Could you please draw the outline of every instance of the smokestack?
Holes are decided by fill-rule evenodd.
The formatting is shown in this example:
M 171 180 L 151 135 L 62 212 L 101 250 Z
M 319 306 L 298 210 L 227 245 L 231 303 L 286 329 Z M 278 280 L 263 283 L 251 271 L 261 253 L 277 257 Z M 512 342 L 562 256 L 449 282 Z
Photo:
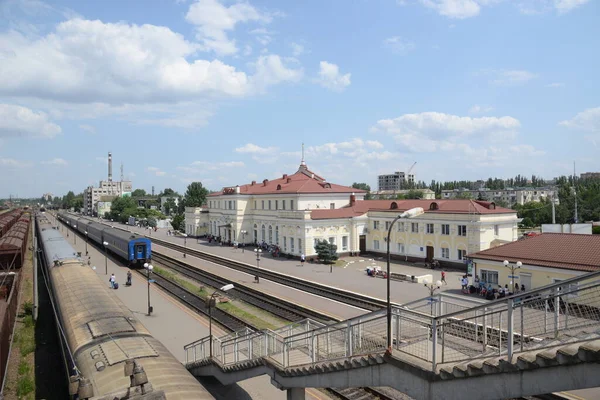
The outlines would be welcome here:
M 112 182 L 112 156 L 110 152 L 108 154 L 108 181 L 111 182 Z
M 152 187 L 152 196 L 156 195 L 155 194 L 155 189 L 153 185 Z

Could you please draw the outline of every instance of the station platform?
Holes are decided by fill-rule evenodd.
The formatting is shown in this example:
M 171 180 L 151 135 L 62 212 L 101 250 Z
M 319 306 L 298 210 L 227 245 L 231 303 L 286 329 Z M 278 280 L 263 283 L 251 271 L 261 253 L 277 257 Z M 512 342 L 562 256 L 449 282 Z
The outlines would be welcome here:
M 109 285 L 109 276 L 114 273 L 120 288 L 113 292 L 139 319 L 155 338 L 162 342 L 182 364 L 185 360 L 184 345 L 208 335 L 208 320 L 185 307 L 159 288 L 151 284 L 150 289 L 151 304 L 154 309 L 151 316 L 147 316 L 148 304 L 148 288 L 146 278 L 138 273 L 133 271 L 132 284 L 129 288 L 125 285 L 128 268 L 124 266 L 122 262 L 109 253 L 105 269 L 105 254 L 92 244 L 87 245 L 91 268 L 95 267 L 96 274 Z M 217 400 L 240 399 L 244 400 L 257 399 L 269 399 L 282 400 L 286 399 L 286 392 L 275 388 L 270 382 L 270 378 L 266 376 L 261 376 L 231 385 L 224 386 L 214 379 L 208 378 L 199 379 L 202 385 L 206 387 Z M 86 259 L 85 254 L 86 246 L 84 237 L 79 236 L 75 239 L 73 232 L 69 230 L 68 242 Z M 306 398 L 313 400 L 330 400 L 328 396 L 316 389 L 306 389 Z M 214 336 L 226 334 L 217 324 L 213 324 L 213 332 Z M 66 237 L 67 231 L 66 227 L 49 215 L 56 225 L 61 226 L 61 232 Z
M 348 257 L 343 259 L 349 262 L 344 266 L 334 266 L 330 273 L 330 266 L 321 264 L 305 262 L 303 266 L 298 259 L 274 258 L 270 255 L 263 253 L 260 258 L 260 267 L 290 275 L 296 277 L 381 299 L 386 299 L 386 279 L 367 277 L 365 270 L 369 265 L 376 265 L 386 270 L 386 260 L 381 258 L 363 257 Z M 159 229 L 150 233 L 148 229 L 130 226 L 125 224 L 111 223 L 112 225 L 138 233 L 168 241 L 191 248 L 250 264 L 256 266 L 256 255 L 252 246 L 246 246 L 244 250 L 212 243 L 210 245 L 206 239 L 186 238 L 167 235 L 167 229 Z M 429 291 L 420 284 L 409 282 L 391 280 L 392 301 L 399 303 L 404 303 L 416 300 L 428 295 Z M 395 260 L 390 265 L 391 272 L 417 276 L 431 274 L 434 282 L 441 279 L 441 269 L 432 270 Z M 442 286 L 442 291 L 460 295 L 461 291 L 460 280 L 464 273 L 453 271 L 446 271 L 446 280 L 447 284 Z M 189 258 L 189 263 L 194 258 Z

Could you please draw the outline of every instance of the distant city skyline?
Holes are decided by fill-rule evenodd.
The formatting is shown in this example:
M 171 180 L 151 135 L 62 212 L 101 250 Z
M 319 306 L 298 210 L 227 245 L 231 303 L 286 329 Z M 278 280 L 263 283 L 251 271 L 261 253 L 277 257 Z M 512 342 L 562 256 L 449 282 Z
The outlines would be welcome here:
M 150 8 L 145 1 L 104 2 L 5 0 L 0 5 L 0 198 L 18 193 L 22 197 L 38 197 L 45 193 L 80 192 L 106 178 L 106 154 L 111 150 L 117 167 L 123 162 L 125 177 L 133 181 L 134 188 L 169 187 L 182 193 L 191 181 L 199 181 L 212 190 L 293 173 L 300 163 L 302 142 L 308 167 L 332 182 L 345 185 L 363 181 L 376 190 L 378 175 L 407 170 L 417 160 L 413 173 L 421 181 L 478 180 L 490 177 L 509 178 L 521 173 L 550 179 L 571 174 L 576 160 L 578 173 L 600 171 L 597 155 L 600 141 L 600 82 L 597 78 L 600 62 L 598 48 L 600 1 L 502 0 L 449 0 L 366 2 L 277 2 L 270 0 L 178 0 L 155 2 Z

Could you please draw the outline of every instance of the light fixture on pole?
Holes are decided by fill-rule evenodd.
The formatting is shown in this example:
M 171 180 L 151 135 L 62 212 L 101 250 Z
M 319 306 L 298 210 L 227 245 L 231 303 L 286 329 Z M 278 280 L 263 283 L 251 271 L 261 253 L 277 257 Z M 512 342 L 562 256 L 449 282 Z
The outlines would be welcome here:
M 186 258 L 186 252 L 187 240 L 187 236 L 189 236 L 185 233 L 183 234 L 184 238 L 184 248 L 183 257 Z
M 245 230 L 241 230 L 240 232 L 242 236 L 242 253 L 244 253 L 245 241 L 245 237 L 247 233 L 247 231 Z
M 394 218 L 390 225 L 388 229 L 387 240 L 387 273 L 386 277 L 387 289 L 387 343 L 388 351 L 391 352 L 392 348 L 392 320 L 391 297 L 390 274 L 390 246 L 391 232 L 394 225 L 397 220 L 416 217 L 420 215 L 424 214 L 424 209 L 420 207 L 416 207 L 418 208 L 413 208 L 406 211 Z
M 517 260 L 516 264 L 510 264 L 508 260 L 504 260 L 503 263 L 504 267 L 510 268 L 511 272 L 511 274 L 508 279 L 514 279 L 512 280 L 510 282 L 510 290 L 513 290 L 514 285 L 514 281 L 513 280 L 518 278 L 514 273 L 516 269 L 520 269 L 522 266 L 522 262 Z
M 105 275 L 107 275 L 107 250 L 109 243 L 105 241 L 104 240 L 103 244 L 105 252 Z
M 213 342 L 212 329 L 212 309 L 215 305 L 215 300 L 214 296 L 218 293 L 218 291 L 214 291 L 208 301 L 209 321 L 209 338 L 210 344 L 209 355 L 211 359 L 212 357 Z M 234 284 L 227 284 L 219 289 L 220 291 L 225 292 L 226 292 L 234 288 Z
M 257 268 L 258 269 L 260 268 L 259 264 L 260 262 L 260 256 L 262 252 L 262 249 L 258 248 L 255 248 L 254 250 L 256 254 Z M 255 282 L 258 283 L 259 283 L 259 279 L 258 270 L 255 276 Z
M 434 316 L 433 309 L 433 304 L 435 300 L 433 297 L 435 291 L 441 289 L 443 283 L 439 280 L 434 283 L 432 282 L 430 283 L 426 278 L 423 282 L 424 286 L 429 289 L 430 294 L 430 298 L 429 298 L 431 306 L 431 308 L 430 312 L 432 317 Z
M 77 226 L 75 225 L 73 225 L 74 235 L 74 243 L 76 246 L 76 239 L 77 235 L 76 234 L 76 230 Z
M 87 257 L 89 253 L 88 252 L 88 233 L 87 231 L 83 232 L 85 233 L 85 239 L 86 237 L 85 246 L 85 253 Z
M 147 281 L 148 309 L 148 314 L 146 315 L 150 316 L 151 315 L 153 311 L 153 307 L 151 306 L 150 299 L 150 282 L 151 284 L 150 275 L 151 271 L 152 273 L 153 267 L 151 264 L 146 263 L 145 262 L 144 267 L 147 271 Z

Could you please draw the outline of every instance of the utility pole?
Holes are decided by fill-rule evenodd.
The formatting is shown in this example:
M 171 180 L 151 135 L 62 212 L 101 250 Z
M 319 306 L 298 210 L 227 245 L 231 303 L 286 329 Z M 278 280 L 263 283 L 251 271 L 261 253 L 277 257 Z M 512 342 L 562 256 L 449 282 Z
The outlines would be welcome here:
M 575 201 L 574 206 L 575 204 L 574 213 L 574 223 L 577 224 L 578 222 L 578 206 L 577 201 L 576 182 L 576 177 L 575 160 L 574 162 L 574 166 L 573 185 L 573 192 L 575 197 Z

